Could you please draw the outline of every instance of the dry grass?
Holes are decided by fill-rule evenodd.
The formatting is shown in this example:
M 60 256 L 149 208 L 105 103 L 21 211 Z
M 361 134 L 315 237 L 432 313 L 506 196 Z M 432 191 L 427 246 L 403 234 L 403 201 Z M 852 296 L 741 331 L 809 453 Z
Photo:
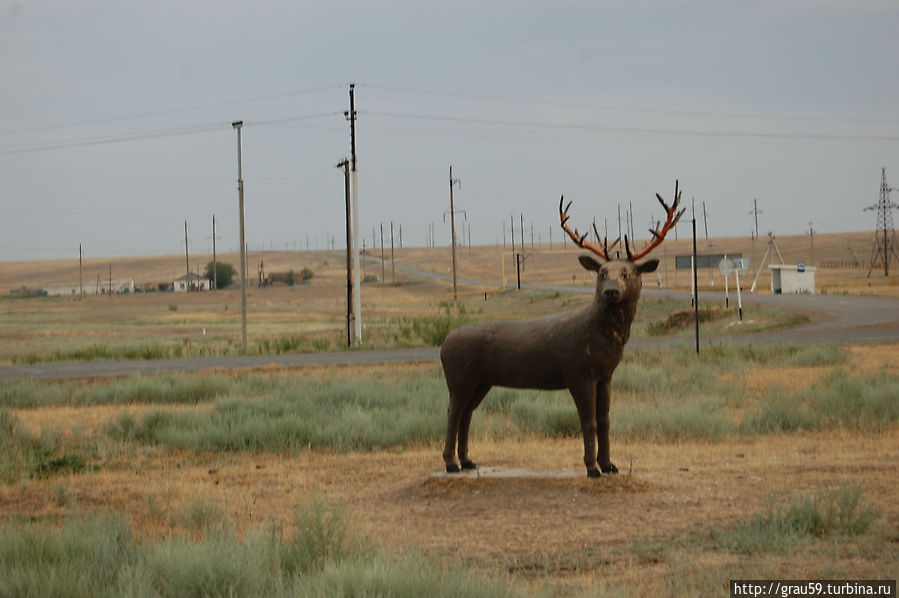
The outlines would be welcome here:
M 211 293 L 150 293 L 130 295 L 0 300 L 0 362 L 69 353 L 91 347 L 106 347 L 112 351 L 143 348 L 160 348 L 186 355 L 235 353 L 240 339 L 240 294 L 235 289 Z M 272 339 L 302 335 L 332 349 L 342 345 L 345 332 L 345 263 L 341 252 L 275 252 L 254 253 L 250 262 L 263 261 L 268 272 L 310 269 L 316 274 L 307 286 L 249 289 L 248 294 L 249 345 Z M 459 277 L 498 282 L 483 286 L 461 285 L 462 303 L 470 315 L 531 317 L 576 306 L 588 300 L 588 296 L 543 297 L 533 293 L 525 300 L 496 294 L 504 273 L 509 287 L 515 286 L 514 271 L 510 253 L 497 246 L 459 249 Z M 364 337 L 383 343 L 396 319 L 433 316 L 441 311 L 441 304 L 451 298 L 451 285 L 445 281 L 416 279 L 397 270 L 394 277 L 389 263 L 383 268 L 387 282 L 362 285 Z M 593 286 L 593 278 L 579 267 L 570 243 L 566 248 L 543 246 L 527 251 L 522 280 L 532 283 Z M 40 288 L 46 284 L 77 281 L 77 261 L 0 262 L 0 292 L 21 287 Z M 898 278 L 865 277 L 866 269 L 819 269 L 816 282 L 820 292 L 899 295 Z M 176 256 L 113 259 L 113 277 L 133 277 L 136 283 L 170 280 L 180 274 L 184 263 Z M 397 262 L 441 274 L 449 274 L 450 258 L 447 248 L 413 248 L 397 251 Z M 687 287 L 687 273 L 674 271 L 673 256 L 688 251 L 687 240 L 668 240 L 662 247 L 659 274 L 670 287 Z M 816 236 L 816 259 L 837 259 L 849 239 L 860 257 L 867 234 Z M 808 240 L 801 237 L 783 237 L 778 242 L 786 260 L 803 259 Z M 751 241 L 744 239 L 715 239 L 712 247 L 717 251 L 739 251 L 751 256 Z M 108 260 L 88 260 L 85 281 L 107 276 Z M 721 277 L 700 275 L 700 286 L 721 288 Z M 381 275 L 380 265 L 368 260 L 365 273 Z M 768 292 L 767 273 L 762 273 L 758 292 Z M 221 255 L 220 260 L 236 263 L 237 255 Z M 210 256 L 196 256 L 197 263 L 204 264 Z M 491 300 L 483 301 L 485 291 Z
M 622 585 L 634 595 L 677 593 L 661 586 L 679 575 L 711 575 L 723 585 L 729 577 L 896 577 L 899 516 L 894 484 L 899 477 L 899 430 L 895 425 L 882 432 L 836 431 L 676 443 L 613 440 L 613 455 L 623 473 L 596 481 L 582 477 L 581 443 L 573 438 L 474 439 L 473 450 L 476 460 L 494 467 L 577 472 L 573 478 L 431 479 L 442 466 L 439 443 L 404 447 L 396 451 L 344 454 L 308 450 L 297 455 L 230 453 L 194 455 L 145 446 L 118 454 L 110 444 L 101 471 L 0 485 L 0 517 L 49 521 L 74 513 L 110 510 L 128 514 L 141 535 L 160 536 L 178 528 L 178 514 L 199 501 L 219 507 L 221 519 L 240 530 L 273 523 L 290 526 L 295 505 L 319 497 L 346 505 L 355 524 L 397 554 L 420 550 L 430 557 L 461 562 L 491 577 L 507 577 L 527 587 L 559 584 L 583 595 Z M 133 343 L 133 338 L 162 343 L 234 342 L 239 333 L 239 292 L 228 291 L 211 294 L 154 294 L 73 299 L 7 300 L 0 302 L 1 361 L 13 354 L 95 343 Z M 709 528 L 743 521 L 764 507 L 769 496 L 788 497 L 842 481 L 863 482 L 866 497 L 884 513 L 871 538 L 802 546 L 785 556 L 738 556 L 718 550 L 709 540 Z M 248 293 L 252 337 L 307 333 L 341 336 L 343 329 L 344 266 L 340 254 L 267 252 L 263 257 L 269 272 L 310 267 L 316 276 L 307 287 L 253 289 Z M 364 310 L 370 331 L 391 318 L 434 314 L 452 289 L 446 282 L 415 280 L 397 271 L 397 284 L 373 284 L 363 287 Z M 209 406 L 135 406 L 21 409 L 14 413 L 34 433 L 51 427 L 63 434 L 99 437 L 105 424 L 126 411 L 205 409 Z M 77 280 L 77 261 L 0 265 L 0 290 Z M 530 282 L 588 284 L 571 251 L 543 251 L 529 256 L 523 276 Z M 774 384 L 790 389 L 805 387 L 822 378 L 828 368 L 756 367 L 738 379 L 752 393 Z M 899 295 L 895 280 L 867 279 L 863 270 L 819 270 L 818 287 L 828 291 Z M 899 373 L 899 345 L 850 347 L 850 370 Z M 498 281 L 503 264 L 499 247 L 460 250 L 460 276 Z M 115 260 L 113 278 L 140 271 L 153 281 L 180 275 L 180 257 Z M 314 371 L 315 375 L 396 380 L 434 364 L 388 368 L 356 367 Z M 436 272 L 448 271 L 448 249 L 410 249 L 399 252 L 399 260 Z M 863 260 L 869 253 L 870 235 L 816 235 L 816 256 L 841 252 L 848 237 Z M 585 299 L 536 295 L 513 306 L 522 315 L 538 315 Z M 465 287 L 467 310 L 501 314 L 513 307 L 504 297 L 484 304 L 476 287 Z M 777 239 L 787 261 L 802 259 L 803 237 Z M 747 241 L 714 240 L 715 251 L 751 251 Z M 666 241 L 667 260 L 687 246 Z M 685 273 L 676 278 L 671 264 L 669 285 L 685 286 Z M 277 371 L 286 378 L 313 375 L 308 371 Z M 106 263 L 90 265 L 106 274 Z
M 197 503 L 217 509 L 215 516 L 242 532 L 260 525 L 290 526 L 295 505 L 317 498 L 346 506 L 355 525 L 398 556 L 417 551 L 446 562 L 461 561 L 477 572 L 532 589 L 548 585 L 563 593 L 592 594 L 602 589 L 626 588 L 632 595 L 680 594 L 669 586 L 683 575 L 715 579 L 723 585 L 730 577 L 820 578 L 825 577 L 880 578 L 893 576 L 899 561 L 899 506 L 894 497 L 899 464 L 899 427 L 861 434 L 856 430 L 728 438 L 720 442 L 652 442 L 615 440 L 613 404 L 613 455 L 623 473 L 593 481 L 583 476 L 580 441 L 575 438 L 476 438 L 472 447 L 477 461 L 490 467 L 573 473 L 562 480 L 535 475 L 506 478 L 432 478 L 442 467 L 438 442 L 391 451 L 342 454 L 309 450 L 292 456 L 233 452 L 195 455 L 142 446 L 132 454 L 112 454 L 99 472 L 25 481 L 0 487 L 3 517 L 53 520 L 74 512 L 113 511 L 127 513 L 141 536 L 161 537 L 183 525 L 179 518 Z M 843 482 L 863 482 L 866 500 L 883 512 L 875 531 L 861 539 L 840 539 L 795 547 L 786 554 L 739 555 L 722 551 L 710 538 L 711 528 L 724 529 L 763 510 L 771 496 L 784 500 Z M 100 434 L 102 425 L 125 410 L 134 414 L 150 406 L 17 409 L 16 414 L 30 431 L 53 427 L 91 436 Z M 412 366 L 340 368 L 277 372 L 285 377 L 375 378 L 387 382 L 434 369 L 432 363 Z M 792 388 L 813 383 L 827 368 L 785 368 L 756 365 L 741 378 L 759 385 L 781 384 Z M 852 347 L 847 368 L 862 371 L 899 373 L 899 345 Z M 176 409 L 208 409 L 203 405 Z
M 429 479 L 429 474 L 439 467 L 439 446 L 408 449 L 401 454 L 370 453 L 340 456 L 310 452 L 290 458 L 273 455 L 230 455 L 200 459 L 182 455 L 152 454 L 121 462 L 120 468 L 66 478 L 68 505 L 58 505 L 58 479 L 0 488 L 5 515 L 46 519 L 66 514 L 73 506 L 91 511 L 111 510 L 130 513 L 133 524 L 143 535 L 165 535 L 177 514 L 199 500 L 221 507 L 225 519 L 241 530 L 273 523 L 288 526 L 295 505 L 316 496 L 349 506 L 353 522 L 398 555 L 419 549 L 429 556 L 453 560 L 460 557 L 468 566 L 491 577 L 510 575 L 519 582 L 553 582 L 585 589 L 611 580 L 633 587 L 638 594 L 652 576 L 678 566 L 678 543 L 706 536 L 711 526 L 725 527 L 763 509 L 769 494 L 786 497 L 842 481 L 864 482 L 867 499 L 885 512 L 885 529 L 895 537 L 899 513 L 894 497 L 899 436 L 895 430 L 880 436 L 860 438 L 851 432 L 774 437 L 752 442 L 659 444 L 633 443 L 616 447 L 616 453 L 633 462 L 634 473 L 594 481 L 581 477 L 556 481 L 537 477 L 505 479 Z M 576 440 L 526 439 L 478 442 L 478 457 L 497 466 L 556 470 L 560 465 L 580 471 Z M 829 550 L 785 557 L 771 572 L 781 578 L 819 576 L 834 564 Z M 880 562 L 841 562 L 841 576 L 860 577 L 889 575 Z M 657 562 L 646 561 L 630 547 L 651 540 L 667 546 Z M 716 566 L 723 556 L 713 549 L 688 555 L 698 567 Z M 895 550 L 887 542 L 883 562 L 897 565 Z

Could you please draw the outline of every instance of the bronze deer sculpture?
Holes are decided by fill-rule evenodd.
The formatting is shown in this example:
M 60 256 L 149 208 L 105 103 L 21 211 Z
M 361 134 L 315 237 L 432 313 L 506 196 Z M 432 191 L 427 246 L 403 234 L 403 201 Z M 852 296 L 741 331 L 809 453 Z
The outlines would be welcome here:
M 577 245 L 597 255 L 601 261 L 584 254 L 578 258 L 583 268 L 597 273 L 595 296 L 591 304 L 582 309 L 521 322 L 492 321 L 471 323 L 451 331 L 441 346 L 440 356 L 450 396 L 447 431 L 443 455 L 447 473 L 478 468 L 469 457 L 469 429 L 473 412 L 493 386 L 553 390 L 568 389 L 574 400 L 579 416 L 584 445 L 584 461 L 588 476 L 595 477 L 619 471 L 610 459 L 609 432 L 610 382 L 628 340 L 642 285 L 641 274 L 656 271 L 659 261 L 654 259 L 636 263 L 661 243 L 685 210 L 676 211 L 681 200 L 677 182 L 673 204 L 669 207 L 660 195 L 656 194 L 667 215 L 666 222 L 651 229 L 652 241 L 634 254 L 625 235 L 626 260 L 611 258 L 607 239 L 596 245 L 568 226 L 570 202 L 563 210 L 563 197 L 559 206 L 561 227 Z

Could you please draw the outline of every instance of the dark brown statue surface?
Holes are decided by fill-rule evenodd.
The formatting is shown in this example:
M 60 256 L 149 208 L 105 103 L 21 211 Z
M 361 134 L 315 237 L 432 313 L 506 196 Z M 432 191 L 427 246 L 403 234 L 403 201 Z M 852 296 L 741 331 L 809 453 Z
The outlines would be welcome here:
M 632 254 L 625 236 L 626 259 L 610 260 L 608 244 L 596 245 L 567 226 L 567 207 L 563 210 L 560 200 L 560 217 L 562 228 L 579 246 L 592 250 L 602 261 L 586 255 L 578 257 L 581 265 L 597 274 L 594 300 L 585 308 L 532 320 L 515 322 L 495 321 L 473 323 L 451 331 L 442 345 L 440 355 L 450 395 L 447 432 L 443 455 L 447 473 L 476 468 L 468 454 L 468 437 L 472 414 L 493 386 L 552 390 L 569 389 L 578 411 L 584 443 L 584 461 L 589 477 L 598 477 L 603 473 L 616 473 L 617 469 L 610 459 L 609 440 L 610 383 L 628 338 L 642 287 L 641 274 L 656 271 L 658 259 L 636 263 L 659 244 L 684 212 L 677 212 L 680 194 L 676 185 L 674 204 L 670 207 L 657 195 L 667 214 L 666 224 L 651 231 L 653 240 L 639 252 Z

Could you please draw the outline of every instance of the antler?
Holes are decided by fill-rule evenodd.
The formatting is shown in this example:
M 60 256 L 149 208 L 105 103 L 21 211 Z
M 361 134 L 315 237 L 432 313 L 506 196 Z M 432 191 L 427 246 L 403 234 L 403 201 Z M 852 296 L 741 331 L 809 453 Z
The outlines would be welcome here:
M 673 205 L 669 207 L 662 197 L 657 192 L 656 197 L 663 207 L 667 215 L 666 222 L 660 226 L 657 222 L 656 229 L 648 229 L 653 237 L 648 244 L 635 254 L 631 252 L 626 234 L 625 237 L 625 247 L 628 260 L 635 261 L 647 255 L 664 240 L 667 234 L 677 223 L 685 210 L 684 208 L 677 212 L 681 197 L 678 180 L 676 180 L 674 199 Z
M 609 248 L 607 238 L 599 245 L 594 244 L 586 240 L 589 233 L 580 235 L 576 227 L 573 231 L 567 226 L 567 221 L 569 220 L 568 211 L 571 205 L 571 201 L 563 208 L 564 196 L 561 196 L 559 208 L 560 214 L 561 227 L 578 246 L 589 250 L 605 260 L 609 260 Z M 594 222 L 593 227 L 597 240 L 600 238 Z M 612 249 L 620 241 L 617 240 L 612 243 Z

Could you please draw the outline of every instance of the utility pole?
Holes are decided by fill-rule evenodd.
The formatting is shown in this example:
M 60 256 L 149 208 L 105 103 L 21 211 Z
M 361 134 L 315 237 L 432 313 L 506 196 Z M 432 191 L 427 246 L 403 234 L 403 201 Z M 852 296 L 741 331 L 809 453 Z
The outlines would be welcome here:
M 244 183 L 242 177 L 242 159 L 241 136 L 241 129 L 243 125 L 243 121 L 235 121 L 231 125 L 237 132 L 238 170 L 239 216 L 240 267 L 241 275 L 241 348 L 244 353 L 247 349 L 247 320 L 246 297 L 247 275 L 247 257 L 245 231 Z
M 216 225 L 215 216 L 213 213 L 212 220 L 212 234 L 213 256 L 213 293 L 215 293 L 217 289 L 217 268 L 216 245 Z
M 452 172 L 452 167 L 450 164 L 449 171 L 450 210 L 451 228 L 452 257 L 453 291 L 453 298 L 454 302 L 458 300 L 457 289 L 457 276 L 456 253 L 455 211 L 454 206 L 454 202 L 453 189 L 454 185 L 458 184 L 461 190 L 461 181 L 458 179 L 453 179 Z
M 346 221 L 346 250 L 347 254 L 346 258 L 347 268 L 346 280 L 347 302 L 346 308 L 347 344 L 348 348 L 352 343 L 352 324 L 354 319 L 353 308 L 353 279 L 352 275 L 353 265 L 353 252 L 351 218 L 351 195 L 349 165 L 349 161 L 345 158 L 336 166 L 343 169 L 344 173 L 345 191 Z
M 186 267 L 186 280 L 187 290 L 190 291 L 190 274 L 189 261 L 188 238 L 188 224 L 186 219 L 184 223 L 185 237 L 185 245 Z
M 617 205 L 618 211 L 618 239 L 620 240 L 622 239 L 621 214 L 621 208 L 620 203 Z M 620 245 L 618 245 L 619 249 L 616 250 L 616 258 L 620 258 Z
M 697 269 L 698 271 L 696 231 L 695 200 L 692 203 L 692 225 L 693 247 L 693 269 L 694 307 L 695 333 L 695 343 L 696 353 L 700 354 L 700 340 L 699 317 L 698 282 Z
M 520 251 L 524 252 L 524 232 L 523 217 L 523 213 L 520 213 L 520 226 L 519 230 L 520 234 L 519 237 L 519 241 Z
M 514 225 L 514 215 L 510 215 L 510 224 L 511 244 L 511 248 L 514 255 L 515 252 L 515 248 Z
M 360 244 L 359 233 L 358 180 L 355 129 L 355 125 L 357 114 L 354 101 L 354 92 L 355 84 L 351 83 L 349 89 L 350 110 L 343 115 L 350 121 L 351 142 L 352 203 L 353 221 L 353 275 L 355 291 L 354 296 L 355 331 L 355 343 L 359 345 L 362 341 L 361 289 L 360 262 L 359 248 Z
M 79 298 L 83 297 L 84 293 L 83 288 L 83 260 L 82 245 L 83 244 L 79 243 L 79 290 L 80 296 Z
M 391 252 L 392 276 L 392 282 L 395 283 L 395 262 L 394 239 L 394 224 L 391 220 L 390 225 Z
M 757 202 L 757 198 L 753 198 L 753 209 L 748 213 L 754 215 L 754 232 L 752 238 L 752 262 L 757 280 L 758 266 L 756 262 L 756 243 L 759 235 L 758 226 L 758 215 L 763 212 L 758 209 Z
M 814 234 L 813 223 L 809 222 L 810 246 L 810 266 L 814 266 L 815 261 L 814 258 Z
M 627 219 L 626 224 L 629 231 L 630 238 L 632 243 L 636 248 L 636 241 L 634 233 L 633 224 L 634 217 L 633 214 L 632 202 L 630 200 L 628 203 Z
M 385 282 L 385 265 L 384 244 L 383 223 L 379 223 L 380 233 L 380 243 L 381 265 L 381 283 Z
M 753 198 L 753 209 L 749 213 L 754 215 L 754 238 L 758 238 L 759 234 L 758 227 L 758 213 L 764 213 L 758 210 L 757 202 L 757 198 Z
M 711 255 L 711 251 L 712 247 L 709 237 L 708 232 L 707 215 L 705 201 L 703 201 L 703 211 L 704 227 L 707 246 L 707 252 L 709 256 Z M 710 257 L 707 258 L 707 263 L 710 281 L 713 287 L 714 285 L 713 271 Z

